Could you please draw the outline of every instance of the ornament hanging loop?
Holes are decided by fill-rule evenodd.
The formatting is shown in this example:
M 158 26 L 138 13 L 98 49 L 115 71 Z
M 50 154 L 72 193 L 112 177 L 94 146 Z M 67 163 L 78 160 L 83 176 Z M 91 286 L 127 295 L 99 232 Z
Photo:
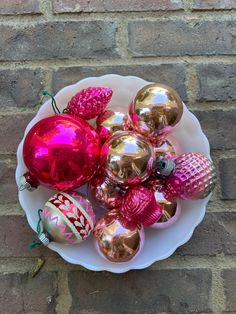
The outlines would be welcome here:
M 46 96 L 46 95 L 52 98 L 51 99 L 52 103 L 51 101 L 52 108 L 55 114 L 59 114 L 61 113 L 56 103 L 56 101 L 54 97 L 49 91 L 45 89 L 46 90 L 41 90 L 38 92 L 44 96 Z

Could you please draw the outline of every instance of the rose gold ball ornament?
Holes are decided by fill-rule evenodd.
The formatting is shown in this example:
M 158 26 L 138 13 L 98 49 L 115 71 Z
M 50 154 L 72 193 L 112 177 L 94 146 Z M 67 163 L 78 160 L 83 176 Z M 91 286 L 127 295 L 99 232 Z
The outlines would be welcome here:
M 94 227 L 96 219 L 92 206 L 88 200 L 84 196 L 77 192 L 73 192 L 67 193 L 62 192 L 57 194 L 56 194 L 47 201 L 42 211 L 41 219 L 42 221 L 42 232 L 38 236 L 39 240 L 45 245 L 49 245 L 49 242 L 54 241 L 58 243 L 69 244 L 76 244 L 81 242 L 87 238 L 90 234 Z
M 146 139 L 139 135 L 135 134 L 131 132 L 117 132 L 109 139 L 105 142 L 102 148 L 101 153 L 101 165 L 104 170 L 109 178 L 114 182 L 123 185 L 133 185 L 138 184 L 144 181 L 148 178 L 152 171 L 154 165 L 155 157 L 154 151 L 152 146 Z
M 167 200 L 163 192 L 157 191 L 155 193 L 155 198 L 157 202 L 161 207 L 162 209 L 162 214 L 161 216 L 151 227 L 155 229 L 164 229 L 169 227 L 177 221 L 180 216 L 181 210 L 181 201 L 179 200 Z
M 127 219 L 130 223 L 135 225 L 140 224 L 144 226 L 149 226 L 159 220 L 162 215 L 162 208 L 156 201 L 154 193 L 148 189 L 142 186 L 136 186 L 130 188 L 125 194 L 122 206 L 120 210 L 121 215 Z
M 106 213 L 105 213 L 103 217 L 98 220 L 95 226 L 94 231 L 94 241 L 96 249 L 101 256 L 106 259 L 112 262 L 118 263 L 131 261 L 133 259 L 140 253 L 143 247 L 145 238 L 144 231 L 141 226 L 134 227 L 130 227 L 124 226 L 123 222 L 117 210 L 112 210 Z
M 133 125 L 134 129 L 141 134 L 148 137 L 151 141 L 158 142 L 158 137 L 164 134 L 169 133 L 172 129 L 180 120 L 182 116 L 183 110 L 183 103 L 180 97 L 176 91 L 170 87 L 165 85 L 154 83 L 156 84 L 150 84 L 146 86 L 139 90 L 133 102 L 131 102 L 129 110 L 129 115 Z
M 124 192 L 117 184 L 115 184 L 109 180 L 106 176 L 102 175 L 94 177 L 90 182 L 89 185 L 89 189 L 93 197 L 98 203 L 102 205 L 108 209 L 112 209 L 121 206 L 123 196 Z
M 119 111 L 110 110 L 106 110 L 98 116 L 97 121 L 96 119 L 97 128 L 96 130 L 102 142 L 104 142 L 114 133 L 118 131 L 123 131 L 128 129 L 128 119 L 127 114 L 124 113 Z
M 157 171 L 160 171 L 161 174 L 166 173 L 165 190 L 165 194 L 168 199 L 182 198 L 183 199 L 197 199 L 204 198 L 210 194 L 213 190 L 215 186 L 216 182 L 216 172 L 213 163 L 208 158 L 201 154 L 197 153 L 186 153 L 181 155 L 174 159 L 173 164 L 166 172 L 166 164 L 168 169 L 169 160 L 162 160 L 158 162 L 158 167 Z M 172 171 L 168 171 L 172 168 Z
M 167 158 L 172 158 L 176 156 L 175 150 L 172 144 L 167 140 L 166 140 L 158 146 L 153 148 L 156 156 L 157 161 L 158 159 Z

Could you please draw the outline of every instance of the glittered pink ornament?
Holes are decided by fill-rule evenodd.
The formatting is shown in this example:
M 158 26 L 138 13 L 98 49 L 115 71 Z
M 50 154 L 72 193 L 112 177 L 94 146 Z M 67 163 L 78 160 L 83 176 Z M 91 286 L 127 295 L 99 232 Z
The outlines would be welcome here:
M 216 174 L 214 166 L 212 162 L 208 158 L 201 154 L 197 153 L 186 153 L 174 159 L 174 167 L 172 171 L 166 178 L 165 195 L 167 199 L 173 199 L 177 198 L 188 199 L 195 199 L 204 198 L 210 194 L 213 190 L 215 186 L 216 182 Z M 165 171 L 164 167 L 162 171 Z
M 76 118 L 67 114 L 59 114 L 42 119 L 37 122 L 29 131 L 24 141 L 23 150 L 23 158 L 26 166 L 33 177 L 41 184 L 49 188 L 63 191 L 68 190 L 72 190 L 81 186 L 89 181 L 94 175 L 98 169 L 100 154 L 100 141 L 98 136 L 93 127 L 80 118 Z
M 112 96 L 113 92 L 111 88 L 101 87 L 89 87 L 82 90 L 78 93 L 74 95 L 68 104 L 66 110 L 67 113 L 81 118 L 87 120 L 92 119 L 101 114 L 109 102 Z
M 136 186 L 131 188 L 126 192 L 121 209 L 121 215 L 126 218 L 130 222 L 136 224 L 141 224 L 144 226 L 149 226 L 153 224 L 159 220 L 162 214 L 162 209 L 160 205 L 156 201 L 154 193 L 148 189 L 142 186 Z

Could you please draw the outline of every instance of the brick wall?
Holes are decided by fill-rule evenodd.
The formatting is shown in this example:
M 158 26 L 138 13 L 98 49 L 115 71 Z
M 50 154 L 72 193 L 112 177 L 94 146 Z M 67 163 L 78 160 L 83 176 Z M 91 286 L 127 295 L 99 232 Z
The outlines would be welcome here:
M 0 207 L 1 211 L 0 228 L 0 303 L 1 313 L 175 313 L 236 312 L 236 143 L 235 139 L 236 129 L 236 1 L 219 0 L 90 0 L 11 0 L 0 3 L 0 123 L 1 127 L 0 144 Z M 30 252 L 25 247 L 33 235 L 17 202 L 17 191 L 14 180 L 15 152 L 26 125 L 38 109 L 38 92 L 43 86 L 55 92 L 64 86 L 90 75 L 101 75 L 106 73 L 133 74 L 149 80 L 167 83 L 177 89 L 190 108 L 196 113 L 211 143 L 213 159 L 219 172 L 218 186 L 208 207 L 208 212 L 203 222 L 196 230 L 190 242 L 181 248 L 169 259 L 155 264 L 143 271 L 135 271 L 120 275 L 90 272 L 80 267 L 67 264 L 55 254 L 44 248 Z M 29 272 L 41 254 L 46 258 L 46 265 L 35 279 L 30 278 Z

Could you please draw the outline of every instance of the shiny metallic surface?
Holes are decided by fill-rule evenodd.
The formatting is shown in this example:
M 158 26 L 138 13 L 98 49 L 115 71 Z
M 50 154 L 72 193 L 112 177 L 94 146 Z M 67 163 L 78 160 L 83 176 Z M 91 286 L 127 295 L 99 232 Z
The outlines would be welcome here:
M 90 181 L 89 185 L 89 189 L 93 197 L 98 203 L 102 205 L 108 209 L 112 209 L 121 206 L 122 201 L 124 192 L 118 185 L 110 181 L 107 177 L 101 175 L 95 177 Z
M 122 112 L 110 110 L 107 110 L 102 113 L 99 116 L 96 121 L 97 125 L 97 129 L 96 130 L 98 133 L 102 142 L 103 142 L 108 139 L 111 135 L 117 131 L 121 131 L 125 130 L 126 126 L 127 118 L 127 114 Z
M 23 155 L 24 161 L 30 173 L 43 185 L 49 188 L 57 190 L 71 190 L 79 187 L 89 181 L 95 173 L 98 167 L 100 152 L 100 141 L 98 136 L 94 129 L 85 121 L 79 118 L 75 118 L 66 114 L 59 114 L 42 119 L 33 126 L 28 133 L 25 139 L 23 149 Z
M 112 210 L 108 212 L 96 223 L 94 231 L 95 242 L 95 246 L 99 253 L 104 257 L 110 261 L 118 263 L 121 262 L 126 262 L 132 260 L 139 253 L 143 246 L 144 239 L 144 235 L 143 231 L 140 227 L 132 228 L 132 230 L 128 228 L 123 226 L 119 218 L 119 216 L 116 210 Z
M 176 125 L 179 121 L 182 115 L 183 111 L 183 104 L 181 99 L 176 91 L 170 87 L 165 85 L 159 84 L 150 84 L 143 87 L 137 94 L 133 102 L 130 104 L 129 113 L 130 118 L 136 131 L 151 138 L 170 131 L 172 127 Z
M 107 175 L 112 181 L 119 184 L 128 185 L 138 184 L 146 180 L 151 173 L 154 165 L 155 157 L 154 151 L 152 145 L 143 137 L 132 132 L 116 132 L 110 139 L 106 141 L 102 148 L 101 153 L 101 164 Z
M 174 216 L 176 212 L 177 206 L 177 202 L 174 200 L 170 201 L 166 199 L 162 192 L 156 192 L 155 195 L 156 200 L 158 203 L 162 208 L 163 212 L 161 218 L 156 222 L 163 223 L 161 222 L 166 222 Z
M 157 160 L 159 159 L 168 158 L 172 158 L 176 155 L 175 150 L 172 144 L 167 140 L 165 140 L 160 146 L 154 147 L 154 149 Z

